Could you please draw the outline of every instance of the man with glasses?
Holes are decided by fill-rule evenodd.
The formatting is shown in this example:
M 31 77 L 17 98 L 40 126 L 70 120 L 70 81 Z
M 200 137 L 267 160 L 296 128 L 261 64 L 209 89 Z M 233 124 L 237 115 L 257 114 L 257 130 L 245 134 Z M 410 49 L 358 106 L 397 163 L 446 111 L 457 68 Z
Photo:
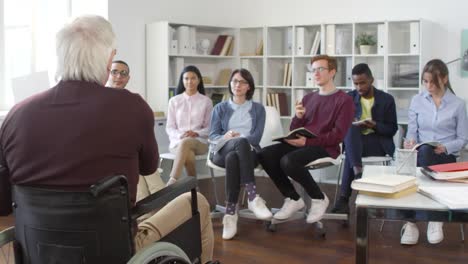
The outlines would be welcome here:
M 349 214 L 349 207 L 348 202 L 351 195 L 351 182 L 355 179 L 362 177 L 362 157 L 393 155 L 395 148 L 393 137 L 398 130 L 395 104 L 394 99 L 391 95 L 377 89 L 373 85 L 374 79 L 368 64 L 362 63 L 354 66 L 352 70 L 352 77 L 354 85 L 356 89 L 347 93 L 353 98 L 356 110 L 355 117 L 355 121 L 347 133 L 344 142 L 344 149 L 346 152 L 340 196 L 332 210 L 333 213 L 340 213 Z
M 112 64 L 108 80 L 106 84 L 107 87 L 117 88 L 121 88 L 121 89 L 125 88 L 130 78 L 129 72 L 130 73 L 129 67 L 127 63 L 121 60 L 116 60 L 112 62 Z
M 320 158 L 329 157 L 337 158 L 340 154 L 340 144 L 343 140 L 352 122 L 355 110 L 351 97 L 336 88 L 333 82 L 334 77 L 337 71 L 337 62 L 335 58 L 324 55 L 312 57 L 312 72 L 316 82 L 319 87 L 319 91 L 309 93 L 300 101 L 296 103 L 294 116 L 290 126 L 290 130 L 304 127 L 315 134 L 316 138 L 306 138 L 300 135 L 295 139 L 286 140 L 282 143 L 269 146 L 261 150 L 259 154 L 259 161 L 264 169 L 285 198 L 283 206 L 273 217 L 279 220 L 284 220 L 289 218 L 296 212 L 304 208 L 305 204 L 303 200 L 297 192 L 288 177 L 289 176 L 301 185 L 312 199 L 311 206 L 306 219 L 307 223 L 313 223 L 322 219 L 329 203 L 328 199 L 314 180 L 305 165 Z

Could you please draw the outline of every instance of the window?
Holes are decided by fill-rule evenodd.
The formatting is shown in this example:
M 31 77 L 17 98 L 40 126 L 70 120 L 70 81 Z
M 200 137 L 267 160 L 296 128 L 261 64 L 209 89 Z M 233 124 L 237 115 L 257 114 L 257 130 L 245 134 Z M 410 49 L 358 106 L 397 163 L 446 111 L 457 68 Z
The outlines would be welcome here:
M 86 13 L 92 13 L 101 15 L 107 18 L 107 0 L 102 0 L 96 1 L 84 0 L 0 0 L 0 15 L 1 13 L 4 21 L 0 21 L 0 40 L 4 39 L 0 46 L 0 110 L 9 109 L 14 104 L 11 83 L 12 78 L 24 76 L 36 72 L 47 71 L 48 73 L 51 85 L 55 83 L 54 77 L 56 61 L 55 60 L 55 34 L 70 17 Z

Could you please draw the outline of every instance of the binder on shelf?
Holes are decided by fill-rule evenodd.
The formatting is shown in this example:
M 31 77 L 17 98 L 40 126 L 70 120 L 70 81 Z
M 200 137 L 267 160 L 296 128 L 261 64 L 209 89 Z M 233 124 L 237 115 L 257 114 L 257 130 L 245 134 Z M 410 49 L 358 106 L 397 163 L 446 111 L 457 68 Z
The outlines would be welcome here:
M 350 54 L 351 52 L 351 47 L 350 43 L 352 43 L 352 35 L 351 31 L 350 31 L 345 28 L 335 28 L 335 54 Z
M 173 54 L 174 55 L 178 53 L 178 40 L 171 40 L 170 47 L 170 54 Z
M 419 23 L 417 22 L 411 22 L 410 25 L 410 53 L 413 54 L 418 54 L 419 52 Z
M 221 52 L 223 48 L 227 38 L 227 35 L 219 35 L 217 38 L 217 39 L 210 54 L 213 55 L 220 55 Z
M 384 55 L 385 51 L 385 25 L 383 24 L 378 24 L 377 29 L 377 54 L 382 55 Z
M 190 41 L 190 53 L 194 55 L 197 54 L 197 50 L 196 33 L 196 28 L 194 27 L 189 27 Z
M 327 25 L 326 28 L 326 51 L 325 49 L 326 54 L 330 55 L 334 55 L 335 53 L 335 25 Z
M 179 54 L 183 54 L 188 55 L 186 54 L 191 54 L 190 33 L 190 28 L 187 26 L 178 26 L 176 34 L 177 32 L 178 48 Z
M 313 87 L 315 86 L 312 72 L 306 72 L 306 79 L 305 86 L 308 87 Z
M 291 55 L 292 53 L 292 27 L 288 27 L 286 33 L 286 37 L 285 42 L 286 40 L 285 46 L 285 50 L 283 55 Z
M 297 27 L 296 30 L 296 55 L 300 55 L 298 56 L 304 55 L 304 51 L 305 47 L 304 45 L 305 39 L 304 40 L 305 28 L 303 27 Z

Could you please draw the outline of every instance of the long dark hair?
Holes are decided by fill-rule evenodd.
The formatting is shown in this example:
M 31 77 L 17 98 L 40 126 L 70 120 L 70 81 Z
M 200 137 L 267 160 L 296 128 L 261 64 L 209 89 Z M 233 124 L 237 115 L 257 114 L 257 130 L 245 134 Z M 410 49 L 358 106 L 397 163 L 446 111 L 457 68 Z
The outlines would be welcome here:
M 440 89 L 443 87 L 439 87 L 439 78 L 443 78 L 447 77 L 447 81 L 446 88 L 450 90 L 454 95 L 455 93 L 452 88 L 448 77 L 449 73 L 447 65 L 441 60 L 439 59 L 433 59 L 426 63 L 425 67 L 424 65 L 423 71 L 421 77 L 421 83 L 423 83 L 423 77 L 424 73 L 428 73 L 432 75 L 432 81 L 433 79 L 435 85 Z
M 176 89 L 176 95 L 183 93 L 185 91 L 185 87 L 183 83 L 183 75 L 188 72 L 192 72 L 196 74 L 199 80 L 199 83 L 197 89 L 199 93 L 205 95 L 205 90 L 203 81 L 202 76 L 199 70 L 196 66 L 190 65 L 184 68 L 180 75 L 178 85 Z
M 252 99 L 254 93 L 255 87 L 254 80 L 251 74 L 247 69 L 241 68 L 239 69 L 235 69 L 232 73 L 229 80 L 228 87 L 232 98 L 233 94 L 233 93 L 231 89 L 231 81 L 233 77 L 236 73 L 239 73 L 248 83 L 250 88 L 247 92 L 246 95 L 246 99 L 248 100 Z

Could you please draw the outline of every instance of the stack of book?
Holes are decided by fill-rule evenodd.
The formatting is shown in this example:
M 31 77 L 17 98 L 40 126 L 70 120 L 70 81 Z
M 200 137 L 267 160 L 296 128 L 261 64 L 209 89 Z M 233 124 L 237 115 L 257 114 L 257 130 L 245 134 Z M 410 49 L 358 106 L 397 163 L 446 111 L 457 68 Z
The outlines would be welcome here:
M 356 180 L 353 181 L 351 186 L 353 190 L 358 190 L 360 194 L 362 194 L 386 198 L 397 198 L 417 192 L 418 188 L 416 181 L 416 177 L 412 176 L 392 174 L 384 174 L 377 176 L 367 177 Z
M 455 182 L 468 183 L 468 162 L 458 162 L 456 163 L 451 163 L 429 166 L 421 168 L 421 172 L 425 175 L 436 180 L 448 181 Z

